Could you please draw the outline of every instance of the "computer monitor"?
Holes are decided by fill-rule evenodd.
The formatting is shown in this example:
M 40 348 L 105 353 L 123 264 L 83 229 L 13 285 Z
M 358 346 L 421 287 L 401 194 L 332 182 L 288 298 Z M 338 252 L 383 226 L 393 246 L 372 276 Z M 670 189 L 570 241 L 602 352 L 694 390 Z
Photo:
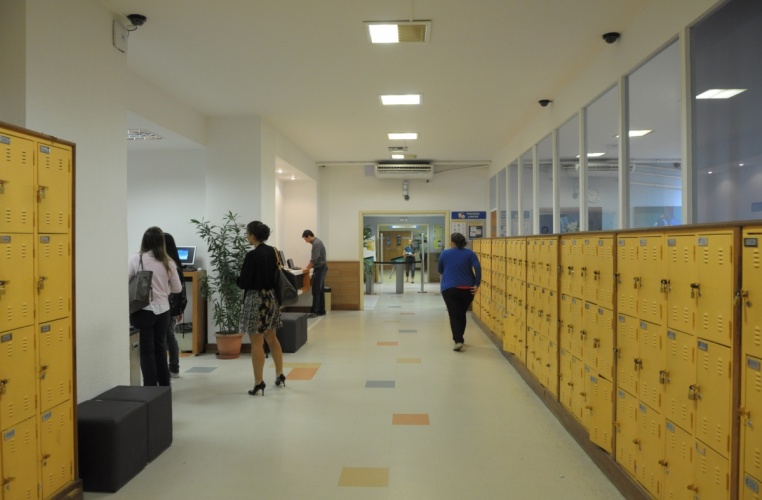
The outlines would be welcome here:
M 183 266 L 193 266 L 195 262 L 196 246 L 178 246 L 177 248 L 180 261 Z

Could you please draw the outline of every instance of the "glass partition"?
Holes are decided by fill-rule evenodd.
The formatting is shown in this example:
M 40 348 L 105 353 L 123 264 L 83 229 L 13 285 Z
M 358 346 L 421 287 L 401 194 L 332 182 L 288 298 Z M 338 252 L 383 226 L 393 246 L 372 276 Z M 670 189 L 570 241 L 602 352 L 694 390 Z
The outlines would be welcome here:
M 537 144 L 538 170 L 538 202 L 540 222 L 540 234 L 548 234 L 553 232 L 553 164 L 552 137 L 549 135 Z
M 579 228 L 579 162 L 579 116 L 575 115 L 558 129 L 558 145 L 560 164 L 560 169 L 558 182 L 560 210 L 560 227 L 554 228 L 554 232 L 568 232 Z
M 630 208 L 630 227 L 636 228 L 663 225 L 677 225 L 681 223 L 682 209 L 680 62 L 679 43 L 674 42 L 629 76 L 629 116 L 628 133 L 630 161 L 629 190 Z
M 509 209 L 511 225 L 510 226 L 510 236 L 515 236 L 519 235 L 519 217 L 518 196 L 519 192 L 518 177 L 518 161 L 514 160 L 508 167 L 508 181 L 509 203 Z
M 532 220 L 533 196 L 533 155 L 531 149 L 522 155 L 522 209 L 522 226 L 520 235 L 529 235 L 533 234 Z
M 586 200 L 588 208 L 588 230 L 607 230 L 618 229 L 619 201 L 618 191 L 619 175 L 618 168 L 619 162 L 618 111 L 618 86 L 617 84 L 587 107 L 587 158 L 588 168 Z
M 506 169 L 503 169 L 498 172 L 497 179 L 498 203 L 497 211 L 498 221 L 498 228 L 497 237 L 503 237 L 507 235 L 506 218 Z
M 762 67 L 759 60 L 762 43 L 762 2 L 732 0 L 692 28 L 691 32 L 693 121 L 693 179 L 695 186 L 693 193 L 694 222 L 714 222 L 762 218 L 762 142 L 760 138 L 762 119 L 757 92 L 762 91 Z

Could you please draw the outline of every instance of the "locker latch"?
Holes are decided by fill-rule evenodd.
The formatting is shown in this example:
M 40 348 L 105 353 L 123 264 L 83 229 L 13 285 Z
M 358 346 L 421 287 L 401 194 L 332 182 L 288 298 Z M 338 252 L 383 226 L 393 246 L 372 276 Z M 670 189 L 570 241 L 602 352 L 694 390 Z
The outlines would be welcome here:
M 38 290 L 42 290 L 44 287 L 44 283 L 47 278 L 43 276 L 40 276 L 40 277 L 37 284 L 37 288 Z
M 634 277 L 633 280 L 633 284 L 635 289 L 639 288 L 640 286 L 640 281 L 641 281 L 640 277 Z
M 692 283 L 690 284 L 691 290 L 691 298 L 695 298 L 697 293 L 699 298 L 701 296 L 700 291 L 700 284 L 698 283 Z
M 634 369 L 635 371 L 642 370 L 642 366 L 643 364 L 642 359 L 636 358 L 634 360 Z
M 586 276 L 586 267 L 581 267 L 581 276 L 584 277 Z
M 620 356 L 621 350 L 618 348 L 614 347 L 612 350 L 613 353 L 615 358 L 619 358 Z
M 593 407 L 591 405 L 587 405 L 584 407 L 587 411 L 588 410 L 592 411 Z
M 45 186 L 39 186 L 37 192 L 38 200 L 41 201 L 46 198 L 46 193 L 47 187 Z
M 668 462 L 665 460 L 662 459 L 658 461 L 658 464 L 664 467 L 668 467 Z
M 659 383 L 662 384 L 666 384 L 668 380 L 668 372 L 665 370 L 660 370 L 659 375 Z
M 598 281 L 600 277 L 600 272 L 596 270 L 594 272 L 593 270 L 594 281 Z
M 538 317 L 541 318 L 543 317 L 543 310 L 540 309 L 536 312 L 538 313 Z
M 671 290 L 670 285 L 670 280 L 665 279 L 661 279 L 663 280 L 660 280 L 660 292 L 664 293 L 669 291 Z
M 569 334 L 573 334 L 573 330 L 574 328 L 572 324 L 568 324 L 570 325 L 567 325 L 567 330 Z
M 696 484 L 692 484 L 688 486 L 687 485 L 687 489 L 696 493 L 698 493 L 698 486 L 694 485 Z
M 573 275 L 573 266 L 568 266 L 567 269 L 567 273 L 569 276 Z
M 550 313 L 546 313 L 546 321 L 549 322 L 550 322 L 551 318 L 551 314 Z
M 600 339 L 596 338 L 594 338 L 593 341 L 593 348 L 599 348 L 600 346 Z
M 50 457 L 52 455 L 48 454 L 44 454 L 42 457 L 42 462 L 43 466 L 45 466 L 47 465 L 47 461 Z
M 0 179 L 0 194 L 4 194 L 4 185 L 6 181 L 2 179 Z
M 4 380 L 0 380 L 0 394 L 5 394 L 6 392 L 6 386 L 8 382 L 8 379 L 2 379 Z
M 45 380 L 48 368 L 48 366 L 47 365 L 43 365 L 40 370 L 40 374 L 41 380 Z
M 584 341 L 587 333 L 586 330 L 580 330 L 580 340 L 583 341 Z
M 749 299 L 748 300 L 749 294 L 749 292 L 745 290 L 741 290 L 741 291 L 736 293 L 735 302 L 736 304 L 739 300 L 744 299 L 744 303 L 746 307 L 751 307 L 751 303 Z
M 6 291 L 5 284 L 6 286 L 6 281 L 0 281 L 0 296 L 4 295 Z
M 614 275 L 615 281 L 616 279 L 617 284 L 621 284 L 621 277 L 620 273 L 615 273 Z
M 748 427 L 752 427 L 752 425 L 750 411 L 744 408 L 739 409 L 739 414 L 743 420 L 746 420 L 746 426 Z
M 697 385 L 690 385 L 689 388 L 688 400 L 699 400 L 701 397 L 699 391 L 699 386 Z
M 15 477 L 5 477 L 2 482 L 3 486 L 7 492 L 8 491 L 10 490 L 10 483 L 15 480 Z

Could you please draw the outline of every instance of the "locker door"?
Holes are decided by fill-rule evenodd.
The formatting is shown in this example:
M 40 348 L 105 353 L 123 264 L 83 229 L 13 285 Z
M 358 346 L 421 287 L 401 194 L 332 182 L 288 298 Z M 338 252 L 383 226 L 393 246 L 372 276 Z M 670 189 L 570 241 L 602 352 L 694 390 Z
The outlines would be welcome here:
M 517 330 L 518 334 L 517 339 L 517 354 L 520 361 L 526 366 L 527 352 L 526 354 L 527 344 L 527 328 L 525 322 L 520 319 L 518 321 L 518 326 Z
M 571 302 L 572 298 L 567 294 L 562 294 L 560 302 L 560 315 L 561 323 L 559 335 L 560 347 L 570 352 L 572 351 L 572 339 L 575 333 L 571 309 Z
M 742 474 L 742 485 L 741 496 L 742 500 L 758 500 L 762 499 L 761 488 L 762 481 L 757 480 L 749 475 L 747 474 Z
M 639 455 L 638 440 L 638 426 L 637 415 L 638 403 L 635 397 L 620 389 L 617 392 L 615 431 L 616 431 L 616 462 L 620 464 L 631 476 L 636 477 L 636 463 Z
M 693 500 L 695 494 L 686 488 L 694 483 L 693 449 L 694 440 L 691 434 L 667 419 L 665 426 L 665 448 L 663 498 L 667 500 Z
M 38 184 L 37 188 L 38 210 L 38 232 L 43 233 L 68 233 L 70 228 L 70 196 L 71 148 L 59 145 L 52 146 L 38 143 Z
M 545 302 L 543 306 L 543 310 L 544 314 L 543 321 L 544 324 L 543 329 L 546 335 L 552 340 L 557 340 L 558 336 L 558 297 L 555 291 L 549 290 L 545 290 Z
M 594 368 L 597 374 L 597 365 L 596 360 L 598 349 L 594 345 L 594 339 L 598 337 L 598 321 L 597 306 L 585 301 L 583 311 L 583 326 L 578 336 L 580 344 L 582 357 L 586 365 Z
M 29 326 L 24 328 L 7 332 L 0 334 L 0 429 L 4 430 L 34 416 L 36 411 L 36 388 L 34 326 Z
M 664 385 L 666 380 L 663 374 L 666 369 L 664 356 L 662 326 L 640 321 L 639 338 L 640 357 L 639 374 L 639 398 L 656 411 L 661 414 Z
M 0 219 L 0 233 L 32 233 L 34 220 L 34 142 L 28 138 L 18 135 L 12 135 L 4 132 L 0 137 L 0 211 L 3 215 Z
M 598 305 L 607 309 L 613 310 L 616 304 L 615 283 L 615 271 L 614 238 L 610 236 L 608 237 L 603 237 L 598 240 L 598 273 L 597 277 L 598 285 Z
M 674 422 L 679 426 L 692 434 L 694 430 L 696 405 L 695 399 L 690 399 L 691 394 L 690 387 L 696 385 L 696 340 L 694 336 L 686 333 L 668 330 L 666 336 L 665 346 L 666 362 L 665 406 L 664 411 L 666 418 Z
M 559 248 L 559 243 L 557 238 L 553 238 L 549 240 L 548 253 L 546 261 L 546 271 L 548 274 L 548 287 L 553 291 L 557 293 L 559 290 L 558 277 L 559 255 L 558 256 Z
M 618 238 L 617 257 L 617 304 L 619 313 L 634 317 L 638 316 L 638 285 L 640 278 L 638 268 L 638 257 L 637 246 L 638 242 L 636 238 Z
M 3 467 L 1 480 L 2 486 L 3 499 L 34 499 L 39 498 L 38 489 L 38 446 L 36 418 L 32 417 L 2 432 L 2 439 L 0 446 Z
M 762 304 L 756 299 L 762 299 L 762 282 L 759 278 L 762 274 L 762 253 L 760 247 L 762 232 L 762 227 L 744 231 L 742 262 L 742 287 L 745 295 L 742 299 L 742 333 L 743 351 L 747 354 L 762 358 Z
M 589 404 L 590 399 L 589 392 L 589 380 L 591 375 L 593 375 L 593 371 L 587 366 L 586 366 L 582 360 L 575 360 L 582 366 L 581 375 L 579 382 L 582 388 L 578 393 L 578 400 L 577 417 L 580 421 L 585 429 L 589 431 L 590 421 L 590 413 L 587 407 Z
M 0 319 L 2 319 L 2 332 L 33 324 L 34 320 L 34 304 L 35 294 L 34 283 L 30 277 L 34 275 L 33 244 L 33 234 L 1 234 L 0 239 Z
M 658 325 L 663 325 L 666 302 L 665 290 L 661 283 L 666 279 L 662 258 L 663 250 L 663 237 L 659 235 L 639 238 L 638 258 L 639 266 L 638 301 L 640 314 L 639 318 Z
M 597 245 L 597 239 L 593 238 L 585 238 L 583 242 L 583 259 L 582 276 L 584 292 L 584 300 L 596 304 L 598 303 L 598 287 L 599 281 L 595 272 L 598 266 Z
M 741 470 L 755 477 L 762 477 L 762 374 L 761 370 L 762 360 L 748 356 L 745 361 L 742 388 L 742 398 L 741 441 L 742 457 Z
M 598 306 L 597 311 L 598 318 L 597 323 L 597 333 L 593 340 L 593 347 L 596 351 L 596 365 L 599 375 L 609 381 L 614 381 L 614 351 L 615 329 L 613 311 Z
M 700 287 L 698 291 L 696 332 L 698 336 L 725 346 L 731 346 L 734 326 L 733 315 L 733 301 L 736 290 L 735 285 L 736 268 L 733 259 L 733 244 L 734 236 L 732 232 L 724 234 L 701 235 L 697 240 L 697 264 L 698 282 Z
M 730 452 L 731 402 L 732 384 L 732 354 L 730 348 L 709 342 L 700 338 L 697 341 L 697 377 L 698 389 L 696 409 L 697 419 L 695 436 L 724 457 L 728 457 Z
M 696 468 L 694 478 L 695 490 L 696 494 L 695 498 L 699 500 L 721 500 L 730 498 L 730 476 L 728 460 L 710 447 L 696 439 L 694 460 Z
M 690 285 L 697 282 L 695 235 L 670 235 L 667 239 L 666 247 L 667 251 L 667 276 L 668 318 L 667 322 L 669 328 L 685 332 L 694 333 L 696 308 L 696 301 L 691 292 L 696 292 Z
M 658 412 L 641 402 L 638 406 L 638 438 L 640 442 L 640 456 L 637 462 L 637 478 L 655 498 L 660 498 L 663 480 L 664 470 L 660 462 L 664 455 L 663 418 Z
M 561 273 L 560 279 L 561 293 L 568 295 L 572 295 L 572 282 L 574 269 L 573 248 L 572 250 L 571 238 L 561 238 L 561 253 L 560 257 Z
M 581 330 L 584 330 L 584 317 L 583 300 L 572 297 L 570 306 L 571 308 L 571 315 L 574 334 L 572 336 L 572 354 L 582 360 L 584 359 L 584 343 L 583 341 L 584 335 Z
M 584 400 L 585 388 L 585 370 L 584 363 L 579 359 L 573 356 L 572 357 L 571 361 L 572 367 L 572 373 L 573 391 L 571 397 L 571 412 L 575 418 L 587 428 L 583 420 L 582 415 L 585 404 Z
M 571 397 L 574 385 L 572 370 L 572 360 L 573 356 L 565 349 L 559 349 L 559 401 L 571 414 L 572 406 Z
M 527 272 L 526 265 L 527 245 L 527 241 L 525 239 L 521 239 L 518 241 L 517 266 L 518 272 L 518 276 L 522 281 L 526 281 L 527 277 L 526 272 Z
M 68 235 L 49 234 L 51 235 L 40 235 L 38 239 L 38 256 L 37 263 L 38 267 L 37 284 L 38 298 L 37 302 L 38 314 L 38 321 L 43 322 L 69 316 L 71 311 L 71 253 Z
M 638 394 L 639 362 L 640 358 L 638 339 L 638 321 L 634 318 L 620 314 L 618 315 L 617 332 L 617 382 L 619 387 L 634 395 Z
M 558 378 L 559 372 L 559 364 L 558 366 L 559 353 L 558 344 L 551 339 L 548 344 L 548 356 L 546 365 L 547 381 L 546 387 L 554 396 L 558 397 L 559 393 L 559 382 Z
M 573 238 L 571 242 L 573 267 L 571 289 L 572 296 L 582 300 L 584 296 L 584 288 L 585 260 L 583 240 L 580 238 Z
M 71 321 L 68 317 L 48 323 L 39 325 L 38 337 L 39 345 L 39 372 L 41 411 L 46 411 L 72 398 L 72 352 Z
M 74 479 L 73 474 L 74 467 L 72 402 L 68 401 L 45 412 L 41 416 L 40 437 L 42 457 L 42 477 L 43 497 L 47 498 Z
M 613 396 L 613 386 L 611 382 L 593 375 L 589 377 L 588 389 L 589 391 L 589 402 L 586 408 L 589 412 L 589 432 L 590 440 L 609 453 L 613 453 L 613 411 L 614 407 Z
M 504 316 L 503 323 L 503 349 L 504 351 L 512 354 L 515 353 L 516 338 L 515 325 L 515 317 L 510 314 Z

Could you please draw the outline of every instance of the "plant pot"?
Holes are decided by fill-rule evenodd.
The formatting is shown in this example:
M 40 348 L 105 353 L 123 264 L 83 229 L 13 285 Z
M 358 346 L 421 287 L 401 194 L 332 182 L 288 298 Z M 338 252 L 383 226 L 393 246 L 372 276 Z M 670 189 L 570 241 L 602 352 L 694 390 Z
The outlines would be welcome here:
M 240 355 L 243 333 L 222 334 L 218 333 L 216 335 L 217 348 L 218 352 L 217 357 L 221 359 L 234 359 L 239 357 Z

